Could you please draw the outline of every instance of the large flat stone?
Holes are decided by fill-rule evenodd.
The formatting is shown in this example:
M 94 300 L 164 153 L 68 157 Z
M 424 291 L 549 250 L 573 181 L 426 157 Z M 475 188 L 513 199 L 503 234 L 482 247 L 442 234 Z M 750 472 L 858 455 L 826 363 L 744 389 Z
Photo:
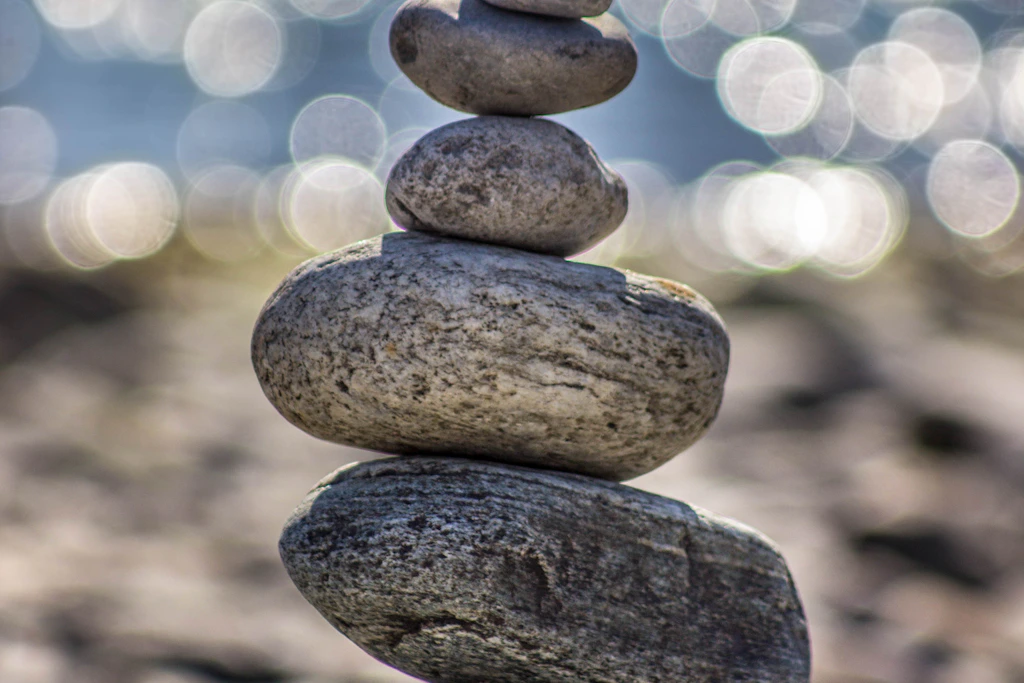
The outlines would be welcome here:
M 729 343 L 721 322 L 709 303 L 687 287 L 666 280 L 504 248 L 410 232 L 388 234 L 310 260 L 291 273 L 267 302 L 255 327 L 252 344 L 253 364 L 266 396 L 289 421 L 322 439 L 395 454 L 442 453 L 573 471 L 621 481 L 657 467 L 700 438 L 717 414 L 727 371 Z
M 400 7 L 393 20 L 390 35 L 391 52 L 402 71 L 430 96 L 453 109 L 478 114 L 519 115 L 548 115 L 581 108 L 607 101 L 626 87 L 636 72 L 637 52 L 622 22 L 608 14 L 585 20 L 562 19 L 500 9 L 480 0 L 409 0 Z
M 785 563 L 772 542 L 750 528 L 670 499 L 587 477 L 445 458 L 398 458 L 360 464 L 335 472 L 310 493 L 287 522 L 279 545 L 288 573 L 302 594 L 330 623 L 373 656 L 416 677 L 438 683 L 486 681 L 490 683 L 667 682 L 677 683 L 806 682 L 809 676 L 809 647 L 803 611 Z
M 487 116 L 459 121 L 436 129 L 419 140 L 393 167 L 387 182 L 386 201 L 391 216 L 401 227 L 561 256 L 582 252 L 613 232 L 624 219 L 627 209 L 627 189 L 621 177 L 602 163 L 587 142 L 562 125 L 542 119 Z

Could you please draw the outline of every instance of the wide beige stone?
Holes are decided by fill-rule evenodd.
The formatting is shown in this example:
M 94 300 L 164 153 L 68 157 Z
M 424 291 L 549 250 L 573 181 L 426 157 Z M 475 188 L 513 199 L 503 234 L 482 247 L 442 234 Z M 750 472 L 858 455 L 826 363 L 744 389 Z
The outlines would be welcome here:
M 627 188 L 621 177 L 601 162 L 589 144 L 573 132 L 557 123 L 541 119 L 489 116 L 463 120 L 439 128 L 422 137 L 392 168 L 386 187 L 386 203 L 391 216 L 401 227 L 561 256 L 582 252 L 613 232 L 624 219 L 627 209 Z
M 395 13 L 390 32 L 391 52 L 401 70 L 426 93 L 446 106 L 469 113 L 527 116 L 553 114 L 586 107 L 606 101 L 626 87 L 636 73 L 637 51 L 622 22 L 608 14 L 585 20 L 562 19 L 500 9 L 480 0 L 409 0 Z
M 588 477 L 446 458 L 395 458 L 348 467 L 325 479 L 298 507 L 281 535 L 280 550 L 287 571 L 300 592 L 330 623 L 373 656 L 427 682 L 484 681 L 491 683 L 638 683 L 805 683 L 809 676 L 809 648 L 804 613 L 785 563 L 772 543 L 753 529 L 673 500 Z
M 671 281 L 504 248 L 410 232 L 388 234 L 310 260 L 291 273 L 267 302 L 256 324 L 252 341 L 253 364 L 266 396 L 289 421 L 319 438 L 389 453 L 459 455 L 584 473 L 622 481 L 657 467 L 699 439 L 717 415 L 727 372 L 729 341 L 721 322 L 708 301 L 688 288 Z

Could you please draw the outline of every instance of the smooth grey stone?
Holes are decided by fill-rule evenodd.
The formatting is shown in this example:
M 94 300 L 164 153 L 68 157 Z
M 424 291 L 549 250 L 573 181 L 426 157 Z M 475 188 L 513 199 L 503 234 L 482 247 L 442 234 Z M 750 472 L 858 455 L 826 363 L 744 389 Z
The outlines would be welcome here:
M 809 646 L 804 614 L 786 564 L 771 541 L 748 527 L 671 499 L 587 477 L 447 458 L 394 458 L 349 466 L 326 478 L 302 502 L 284 527 L 279 547 L 287 572 L 304 597 L 334 626 L 371 655 L 411 675 L 433 682 L 549 682 L 798 683 L 809 679 Z
M 395 222 L 406 228 L 561 256 L 582 252 L 613 232 L 624 219 L 627 209 L 627 187 L 620 176 L 602 163 L 587 142 L 562 125 L 542 119 L 488 116 L 463 120 L 436 129 L 419 140 L 392 168 L 386 187 L 386 205 Z
M 486 0 L 490 5 L 510 10 L 571 19 L 596 16 L 603 13 L 611 7 L 611 0 Z
M 266 304 L 256 324 L 252 344 L 253 365 L 266 396 L 287 419 L 314 436 L 344 444 L 396 454 L 432 453 L 480 458 L 578 472 L 615 480 L 632 478 L 657 467 L 699 439 L 717 415 L 727 371 L 729 343 L 720 319 L 705 298 L 674 282 L 517 250 L 411 232 L 386 234 L 307 261 L 289 274 Z
M 480 0 L 408 0 L 397 12 L 390 27 L 390 50 L 401 70 L 420 88 L 444 105 L 469 113 L 532 116 L 558 113 L 598 104 L 618 94 L 632 79 L 637 67 L 637 51 L 623 24 L 608 13 L 591 19 L 571 20 L 503 10 Z

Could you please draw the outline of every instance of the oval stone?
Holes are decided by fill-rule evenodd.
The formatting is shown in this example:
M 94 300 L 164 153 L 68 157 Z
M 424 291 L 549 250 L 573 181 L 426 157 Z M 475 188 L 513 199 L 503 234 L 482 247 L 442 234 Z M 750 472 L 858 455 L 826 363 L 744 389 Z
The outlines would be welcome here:
M 578 472 L 615 480 L 632 478 L 657 467 L 700 438 L 718 412 L 727 370 L 729 342 L 721 322 L 708 301 L 688 288 L 667 280 L 505 248 L 411 232 L 387 234 L 308 261 L 290 273 L 266 304 L 256 324 L 252 342 L 253 365 L 266 396 L 288 420 L 313 435 L 331 441 L 394 454 L 434 453 L 487 459 Z
M 287 572 L 304 597 L 335 627 L 371 655 L 420 679 L 438 683 L 458 681 L 573 683 L 759 681 L 802 683 L 809 679 L 809 645 L 804 613 L 786 565 L 773 543 L 754 530 L 683 503 L 620 485 L 580 476 L 446 458 L 397 458 L 352 465 L 323 480 L 302 502 L 284 527 L 279 547 Z
M 622 22 L 608 14 L 586 20 L 571 20 L 503 10 L 480 0 L 408 0 L 397 12 L 390 27 L 390 51 L 401 69 L 419 88 L 444 105 L 469 113 L 530 116 L 560 113 L 605 102 L 625 88 L 636 72 L 637 52 Z
M 601 14 L 609 9 L 611 5 L 611 0 L 486 0 L 490 5 L 510 10 L 564 18 L 573 18 L 592 17 Z
M 621 177 L 600 161 L 591 146 L 572 131 L 549 120 L 512 117 L 477 117 L 442 126 L 420 139 L 393 167 L 387 182 L 386 203 L 391 216 L 401 227 L 561 256 L 582 252 L 612 233 L 624 219 L 627 209 L 627 188 Z

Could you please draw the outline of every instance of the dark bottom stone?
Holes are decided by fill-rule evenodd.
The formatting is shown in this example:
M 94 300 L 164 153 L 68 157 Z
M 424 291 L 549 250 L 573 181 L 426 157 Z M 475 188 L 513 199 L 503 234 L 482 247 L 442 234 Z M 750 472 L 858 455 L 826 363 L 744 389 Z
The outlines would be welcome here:
M 284 529 L 279 548 L 289 574 L 305 598 L 340 631 L 373 656 L 412 675 L 437 683 L 537 681 L 794 682 L 809 680 L 809 647 L 804 614 L 785 562 L 770 541 L 750 528 L 676 501 L 621 485 L 582 476 L 450 458 L 420 457 L 379 460 L 343 468 L 321 482 L 298 507 Z

